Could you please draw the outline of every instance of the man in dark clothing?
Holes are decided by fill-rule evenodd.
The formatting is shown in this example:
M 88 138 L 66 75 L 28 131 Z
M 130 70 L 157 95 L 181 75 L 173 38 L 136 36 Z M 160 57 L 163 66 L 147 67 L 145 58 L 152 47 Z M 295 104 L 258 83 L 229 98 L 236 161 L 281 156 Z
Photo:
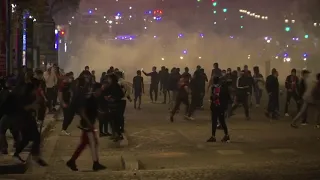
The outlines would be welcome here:
M 297 105 L 297 108 L 299 112 L 300 106 L 300 102 L 301 98 L 299 95 L 299 79 L 296 74 L 296 69 L 292 69 L 291 72 L 291 73 L 286 79 L 285 85 L 287 92 L 285 108 L 285 116 L 289 116 L 288 111 L 288 107 L 290 103 L 291 99 L 292 98 L 293 98 Z
M 241 104 L 242 104 L 244 108 L 245 112 L 245 117 L 246 115 L 247 120 L 250 120 L 249 111 L 249 105 L 248 100 L 250 84 L 250 79 L 246 76 L 244 71 L 243 70 L 241 75 L 237 80 L 236 98 L 236 102 L 234 106 L 232 107 L 231 114 L 236 110 L 240 103 Z
M 201 69 L 199 71 L 201 76 L 199 84 L 200 92 L 200 99 L 199 103 L 197 107 L 201 109 L 203 109 L 203 105 L 205 94 L 205 88 L 207 81 L 208 83 L 208 78 L 203 68 L 199 68 Z
M 141 107 L 141 97 L 143 92 L 144 94 L 144 84 L 143 77 L 141 75 L 141 71 L 139 70 L 138 69 L 137 74 L 133 79 L 133 83 L 134 99 L 134 108 L 136 109 L 137 106 L 136 105 L 138 99 L 138 108 L 140 111 Z
M 182 77 L 186 79 L 186 80 L 188 84 L 191 80 L 191 74 L 189 72 L 189 68 L 187 67 L 185 67 L 185 71 L 182 75 Z
M 15 101 L 14 100 L 16 111 L 18 116 L 16 120 L 21 134 L 21 141 L 17 144 L 15 152 L 13 157 L 23 163 L 26 162 L 20 156 L 20 154 L 29 143 L 31 141 L 33 141 L 31 151 L 33 158 L 39 165 L 43 166 L 47 166 L 47 163 L 41 159 L 40 154 L 40 135 L 37 124 L 35 120 L 35 111 L 40 107 L 37 100 L 38 98 L 36 94 L 37 88 L 40 82 L 34 79 L 26 78 L 25 84 L 15 88 L 20 90 L 19 91 Z
M 159 76 L 159 75 L 156 70 L 156 67 L 154 67 L 153 66 L 152 71 L 153 72 L 147 73 L 143 71 L 141 71 L 145 74 L 143 75 L 150 76 L 151 78 L 150 90 L 149 91 L 151 100 L 153 103 L 155 99 L 155 102 L 157 101 L 158 93 Z M 153 93 L 155 94 L 155 98 L 154 100 L 153 97 Z
M 169 78 L 170 74 L 169 76 L 169 72 L 168 68 L 166 68 L 163 74 L 163 82 L 164 80 L 163 87 L 163 91 L 164 99 L 163 104 L 166 104 L 167 102 L 167 95 L 169 95 L 169 100 L 170 98 L 169 88 L 168 86 Z
M 219 69 L 219 64 L 218 63 L 214 63 L 213 66 L 213 68 L 211 72 L 211 81 L 213 77 L 221 77 L 222 76 L 222 72 L 220 68 Z
M 67 73 L 63 80 L 63 81 L 59 86 L 58 93 L 58 97 L 61 105 L 63 109 L 63 114 L 64 118 L 63 120 L 62 129 L 61 133 L 66 135 L 70 135 L 70 134 L 68 131 L 67 133 L 67 129 L 71 123 L 74 117 L 75 113 L 75 112 L 70 105 L 71 100 L 72 96 L 71 83 L 72 81 L 69 73 Z
M 177 96 L 178 87 L 178 83 L 180 78 L 178 73 L 177 72 L 176 68 L 172 68 L 171 73 L 169 75 L 168 85 L 168 89 L 170 94 L 169 96 L 170 98 L 169 105 L 169 109 L 172 110 L 174 106 Z
M 276 69 L 272 69 L 272 74 L 267 77 L 266 82 L 266 88 L 269 98 L 268 103 L 267 114 L 266 112 L 267 117 L 271 117 L 270 116 L 274 119 L 276 119 L 278 115 L 277 111 L 279 108 L 279 86 L 278 77 L 278 73 Z
M 171 123 L 172 122 L 174 121 L 174 117 L 175 113 L 179 110 L 181 103 L 185 104 L 186 106 L 186 113 L 185 111 L 186 117 L 190 117 L 188 116 L 190 104 L 189 101 L 189 88 L 187 84 L 185 79 L 184 78 L 180 78 L 178 85 L 177 98 L 175 101 L 175 105 L 171 112 L 170 119 Z
M 211 103 L 210 107 L 211 111 L 212 129 L 212 136 L 206 141 L 209 142 L 216 142 L 216 136 L 215 138 L 218 121 L 219 119 L 220 124 L 223 129 L 225 134 L 222 140 L 220 141 L 225 142 L 229 142 L 230 138 L 228 133 L 228 129 L 225 120 L 225 113 L 228 107 L 228 106 L 230 99 L 230 95 L 228 87 L 226 84 L 221 84 L 220 81 L 219 77 L 214 77 L 213 80 L 213 84 L 212 86 L 210 99 Z
M 159 75 L 160 89 L 159 95 L 161 95 L 161 94 L 163 90 L 163 86 L 165 82 L 164 80 L 164 76 L 163 76 L 165 72 L 165 66 L 162 66 L 160 72 L 159 70 Z
M 121 125 L 123 116 L 123 112 L 121 106 L 122 100 L 125 96 L 124 92 L 122 88 L 118 82 L 118 77 L 114 74 L 112 74 L 107 77 L 108 86 L 105 90 L 103 96 L 104 98 L 107 102 L 108 112 L 107 117 L 111 123 L 112 135 L 111 139 L 112 138 L 114 142 L 116 142 L 123 139 L 122 133 L 121 130 Z
M 81 142 L 74 153 L 71 158 L 66 164 L 70 169 L 74 171 L 78 171 L 78 169 L 76 165 L 76 161 L 80 155 L 87 145 L 89 145 L 91 151 L 93 163 L 92 169 L 95 171 L 106 169 L 107 168 L 99 163 L 98 155 L 98 151 L 97 147 L 98 143 L 96 135 L 94 131 L 94 126 L 97 116 L 97 111 L 98 107 L 97 100 L 101 93 L 101 85 L 100 83 L 96 83 L 93 88 L 93 94 L 91 93 L 88 94 L 80 100 L 78 106 L 80 117 L 81 117 L 79 129 L 80 128 L 82 132 L 81 138 Z
M 14 145 L 15 147 L 20 138 L 19 133 L 18 126 L 16 121 L 17 115 L 16 107 L 15 106 L 16 96 L 17 95 L 12 92 L 14 88 L 13 85 L 14 84 L 13 79 L 8 79 L 4 88 L 1 92 L 0 95 L 1 100 L 0 103 L 0 117 L 1 115 L 0 124 L 0 149 L 3 155 L 4 154 L 8 154 L 8 143 L 6 137 L 6 133 L 9 128 L 14 140 Z

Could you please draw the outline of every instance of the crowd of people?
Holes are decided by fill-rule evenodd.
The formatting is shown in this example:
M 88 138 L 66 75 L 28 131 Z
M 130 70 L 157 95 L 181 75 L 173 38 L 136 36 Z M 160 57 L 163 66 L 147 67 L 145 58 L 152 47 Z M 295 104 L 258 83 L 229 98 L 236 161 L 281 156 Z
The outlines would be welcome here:
M 1 81 L 2 88 L 0 96 L 0 149 L 3 154 L 8 154 L 8 145 L 5 132 L 9 129 L 13 136 L 15 152 L 13 157 L 22 163 L 26 162 L 19 155 L 26 146 L 32 141 L 32 151 L 33 159 L 42 166 L 48 165 L 41 157 L 40 148 L 40 136 L 42 124 L 45 118 L 46 114 L 62 112 L 63 120 L 61 131 L 61 135 L 70 135 L 68 128 L 77 114 L 81 117 L 78 128 L 82 130 L 81 142 L 66 165 L 71 169 L 77 171 L 76 161 L 86 146 L 90 146 L 93 162 L 93 170 L 101 170 L 106 168 L 98 161 L 97 140 L 96 131 L 94 125 L 97 119 L 99 123 L 99 137 L 109 136 L 114 142 L 122 141 L 125 130 L 124 116 L 127 101 L 133 101 L 135 109 L 140 110 L 145 87 L 143 75 L 152 77 L 149 90 L 150 98 L 153 103 L 158 102 L 158 94 L 163 96 L 162 104 L 167 104 L 170 112 L 170 121 L 174 123 L 174 115 L 180 111 L 181 102 L 186 106 L 185 115 L 186 120 L 193 120 L 193 114 L 198 109 L 202 109 L 206 91 L 210 92 L 210 104 L 212 127 L 212 133 L 207 142 L 216 142 L 216 131 L 218 127 L 224 130 L 224 136 L 221 141 L 226 142 L 230 141 L 226 119 L 234 115 L 234 111 L 241 105 L 244 109 L 246 119 L 250 120 L 250 108 L 254 96 L 256 108 L 260 106 L 263 90 L 266 89 L 268 96 L 268 105 L 266 111 L 266 116 L 273 119 L 279 118 L 279 97 L 280 89 L 277 70 L 273 68 L 271 74 L 265 80 L 257 67 L 253 67 L 253 74 L 246 65 L 242 71 L 240 67 L 233 71 L 229 68 L 225 70 L 220 69 L 218 63 L 214 63 L 209 79 L 202 66 L 197 66 L 192 76 L 187 66 L 181 74 L 180 68 L 169 69 L 163 66 L 159 72 L 155 66 L 149 74 L 143 70 L 138 70 L 132 81 L 125 80 L 123 72 L 116 68 L 111 67 L 101 75 L 100 81 L 96 79 L 95 71 L 91 71 L 87 65 L 77 79 L 72 72 L 64 73 L 55 65 L 48 67 L 46 71 L 23 68 L 21 72 L 17 71 L 12 75 Z M 297 122 L 302 118 L 301 124 L 306 124 L 308 108 L 312 105 L 319 106 L 320 95 L 320 74 L 316 76 L 317 81 L 310 84 L 306 83 L 310 72 L 306 70 L 302 71 L 301 77 L 298 77 L 296 69 L 292 69 L 291 73 L 286 79 L 285 87 L 287 95 L 284 114 L 289 117 L 288 108 L 292 97 L 297 105 L 298 112 L 291 123 L 291 127 L 298 128 Z M 320 128 L 320 122 L 318 117 L 316 128 Z M 55 108 L 58 103 L 60 108 Z

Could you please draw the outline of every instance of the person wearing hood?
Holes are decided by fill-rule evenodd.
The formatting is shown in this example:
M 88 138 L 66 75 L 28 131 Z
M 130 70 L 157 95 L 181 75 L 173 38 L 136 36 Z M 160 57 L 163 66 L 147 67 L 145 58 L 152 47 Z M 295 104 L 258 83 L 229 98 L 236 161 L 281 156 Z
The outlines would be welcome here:
M 216 142 L 216 132 L 218 121 L 219 119 L 220 124 L 224 131 L 224 136 L 221 141 L 224 142 L 229 142 L 230 140 L 228 130 L 225 119 L 225 114 L 227 110 L 228 106 L 228 104 L 231 98 L 228 86 L 226 83 L 220 83 L 220 78 L 216 76 L 217 77 L 213 77 L 212 81 L 210 101 L 211 102 L 210 106 L 211 112 L 212 132 L 211 137 L 206 141 L 209 142 Z
M 121 127 L 123 116 L 122 105 L 122 101 L 125 96 L 125 94 L 121 86 L 119 85 L 118 78 L 115 74 L 112 74 L 107 76 L 107 78 L 108 88 L 106 88 L 103 94 L 104 99 L 107 101 L 108 111 L 109 114 L 106 116 L 110 119 L 112 130 L 112 139 L 116 142 L 123 139 L 122 133 L 121 131 Z

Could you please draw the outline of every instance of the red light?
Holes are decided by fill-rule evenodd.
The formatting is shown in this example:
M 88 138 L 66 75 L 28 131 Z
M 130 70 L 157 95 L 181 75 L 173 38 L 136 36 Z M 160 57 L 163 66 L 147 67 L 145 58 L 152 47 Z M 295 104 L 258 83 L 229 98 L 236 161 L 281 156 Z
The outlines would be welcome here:
M 157 11 L 152 12 L 155 14 L 156 14 Z
M 61 31 L 61 35 L 64 35 L 66 33 L 63 31 Z
M 159 13 L 162 14 L 162 11 L 160 9 Z

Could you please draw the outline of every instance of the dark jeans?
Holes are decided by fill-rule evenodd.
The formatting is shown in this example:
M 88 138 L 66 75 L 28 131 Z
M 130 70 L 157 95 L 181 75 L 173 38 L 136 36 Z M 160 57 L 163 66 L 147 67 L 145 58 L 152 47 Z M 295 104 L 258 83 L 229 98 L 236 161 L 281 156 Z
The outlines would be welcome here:
M 14 141 L 15 145 L 16 144 L 19 142 L 20 138 L 20 133 L 18 127 L 15 122 L 17 117 L 16 115 L 5 115 L 1 118 L 0 123 L 0 150 L 7 150 L 8 148 L 8 143 L 6 137 L 6 133 L 8 129 L 9 129 L 13 137 Z
M 114 136 L 117 135 L 121 135 L 121 131 L 120 126 L 121 122 L 120 122 L 122 118 L 122 111 L 120 111 L 120 108 L 112 108 L 107 115 L 107 117 L 108 117 L 111 124 L 112 133 Z
M 62 130 L 67 130 L 67 129 L 70 125 L 72 122 L 75 115 L 75 113 L 74 109 L 70 107 L 67 107 L 62 109 L 63 111 L 63 115 L 64 117 L 62 125 Z
M 31 141 L 32 141 L 31 154 L 35 156 L 41 155 L 40 154 L 40 133 L 37 126 L 36 122 L 30 113 L 25 113 L 21 116 L 23 123 L 23 125 L 21 125 L 21 130 L 20 128 L 21 136 L 21 141 L 17 144 L 15 153 L 13 154 L 18 156 L 29 143 Z
M 272 93 L 269 94 L 268 107 L 267 109 L 268 113 L 272 114 L 272 116 L 276 116 L 277 114 L 278 109 L 279 111 L 279 94 L 276 92 Z
M 99 132 L 102 133 L 109 133 L 108 130 L 108 126 L 109 124 L 111 128 L 111 124 L 110 124 L 108 116 L 107 117 L 108 113 L 107 112 L 100 110 L 99 111 L 98 115 L 99 125 Z
M 150 94 L 150 98 L 152 102 L 154 100 L 157 101 L 158 95 L 158 84 L 152 84 L 151 83 L 149 92 Z M 155 99 L 153 99 L 153 92 L 155 95 Z
M 192 116 L 197 107 L 202 106 L 200 105 L 201 99 L 202 97 L 200 93 L 193 93 L 191 96 L 191 102 L 188 112 L 188 116 Z
M 169 99 L 170 99 L 170 95 L 169 91 L 165 86 L 165 89 L 164 87 L 162 91 L 164 96 L 164 101 L 162 102 L 166 103 L 167 101 L 167 95 L 169 95 Z
M 238 108 L 240 104 L 242 104 L 245 112 L 245 116 L 248 117 L 249 117 L 249 109 L 248 94 L 240 94 L 236 96 L 236 102 L 234 106 L 233 106 L 231 110 L 231 114 Z
M 260 105 L 261 100 L 262 96 L 262 89 L 257 89 L 259 88 L 255 89 L 254 93 L 255 93 L 256 104 L 259 105 Z
M 190 105 L 188 97 L 185 98 L 177 98 L 175 102 L 175 105 L 171 113 L 172 113 L 172 116 L 174 116 L 177 110 L 179 110 L 181 103 L 185 104 L 186 106 L 186 110 L 185 112 L 187 116 L 189 113 L 189 109 Z
M 228 130 L 225 119 L 225 109 L 221 108 L 222 107 L 216 106 L 211 104 L 211 112 L 212 128 L 212 136 L 215 137 L 216 133 L 217 126 L 218 122 L 218 120 L 220 124 L 224 131 L 225 135 L 228 135 Z
M 56 96 L 55 95 L 55 88 L 47 88 L 46 91 L 47 101 L 48 99 L 47 105 L 49 109 L 49 111 L 52 111 L 53 107 L 57 104 L 53 104 L 57 101 L 54 100 Z
M 121 100 L 120 105 L 119 113 L 121 114 L 119 123 L 120 129 L 120 130 L 123 134 L 124 130 L 124 118 L 125 120 L 124 115 L 126 107 L 126 100 Z
M 45 103 L 41 103 L 37 113 L 37 120 L 42 121 L 45 119 L 46 111 L 46 107 Z
M 287 91 L 286 101 L 285 108 L 285 112 L 283 113 L 288 113 L 288 107 L 292 98 L 293 98 L 296 103 L 298 112 L 300 108 L 300 99 L 299 95 L 295 92 L 291 92 Z

